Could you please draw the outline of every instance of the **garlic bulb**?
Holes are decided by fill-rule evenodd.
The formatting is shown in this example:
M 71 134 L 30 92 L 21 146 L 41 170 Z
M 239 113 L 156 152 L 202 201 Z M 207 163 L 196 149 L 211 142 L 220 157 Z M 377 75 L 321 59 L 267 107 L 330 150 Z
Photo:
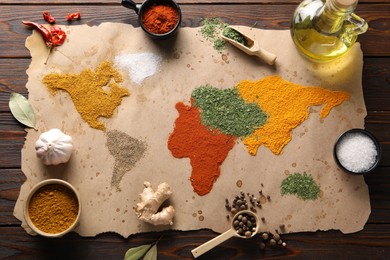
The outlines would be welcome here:
M 35 146 L 37 157 L 41 159 L 45 165 L 55 165 L 69 161 L 74 148 L 73 149 L 72 137 L 63 133 L 61 130 L 55 128 L 41 134 L 39 138 L 36 142 Z

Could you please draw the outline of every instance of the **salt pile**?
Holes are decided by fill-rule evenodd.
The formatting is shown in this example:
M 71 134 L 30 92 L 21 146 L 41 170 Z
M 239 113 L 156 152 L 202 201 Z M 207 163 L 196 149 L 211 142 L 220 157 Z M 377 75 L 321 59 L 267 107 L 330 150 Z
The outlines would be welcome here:
M 375 163 L 377 159 L 378 153 L 376 146 L 373 140 L 368 136 L 364 134 L 358 133 L 349 133 L 343 137 L 339 143 L 336 148 L 336 155 L 341 165 L 345 167 L 348 170 L 353 172 L 358 173 L 364 172 L 370 169 Z
M 153 53 L 147 52 L 143 53 L 129 53 L 123 54 L 116 56 L 114 62 L 115 66 L 119 67 L 120 69 L 127 70 L 130 75 L 131 79 L 137 84 L 141 84 L 145 78 L 149 77 L 155 74 L 159 71 L 160 67 L 160 63 L 162 59 L 162 57 Z

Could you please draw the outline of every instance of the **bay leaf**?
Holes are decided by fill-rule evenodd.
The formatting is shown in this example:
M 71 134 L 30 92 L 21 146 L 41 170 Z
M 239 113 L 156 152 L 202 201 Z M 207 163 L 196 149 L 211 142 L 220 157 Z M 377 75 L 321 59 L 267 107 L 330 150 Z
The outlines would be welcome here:
M 157 260 L 157 244 L 154 244 L 149 250 L 144 257 L 143 260 Z
M 15 119 L 26 126 L 33 128 L 35 128 L 35 115 L 32 107 L 28 100 L 22 95 L 18 93 L 11 93 L 9 103 L 9 107 L 11 112 Z
M 151 244 L 146 244 L 148 245 L 144 245 L 133 248 L 131 248 L 127 251 L 125 255 L 124 260 L 137 260 L 143 257 L 147 251 L 148 251 L 151 246 Z

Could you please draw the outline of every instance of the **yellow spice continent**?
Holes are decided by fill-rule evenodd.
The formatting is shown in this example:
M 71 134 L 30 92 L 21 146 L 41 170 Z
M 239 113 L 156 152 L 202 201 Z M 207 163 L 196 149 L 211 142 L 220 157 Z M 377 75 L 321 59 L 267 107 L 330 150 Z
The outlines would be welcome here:
M 270 76 L 254 82 L 246 80 L 239 83 L 237 87 L 239 93 L 245 101 L 257 103 L 260 107 L 268 116 L 267 122 L 250 135 L 246 137 L 243 141 L 251 155 L 256 155 L 258 148 L 263 144 L 269 148 L 275 154 L 280 154 L 285 145 L 290 142 L 292 136 L 290 132 L 308 118 L 309 113 L 308 108 L 311 106 L 324 105 L 320 113 L 320 118 L 325 118 L 333 107 L 337 106 L 346 100 L 349 100 L 350 96 L 347 92 L 341 91 L 332 91 L 317 87 L 305 87 L 282 79 L 278 76 Z
M 99 121 L 99 117 L 103 117 L 108 118 L 112 116 L 115 109 L 120 105 L 122 97 L 130 95 L 129 91 L 120 87 L 118 83 L 123 81 L 122 77 L 118 71 L 107 61 L 105 61 L 97 68 L 95 72 L 89 69 L 85 69 L 79 74 L 64 74 L 54 73 L 46 75 L 43 79 L 43 83 L 48 87 L 52 94 L 55 94 L 57 90 L 64 90 L 69 93 L 77 110 L 83 119 L 93 128 L 101 130 L 105 130 L 105 124 Z M 109 86 L 109 90 L 104 89 L 105 86 Z

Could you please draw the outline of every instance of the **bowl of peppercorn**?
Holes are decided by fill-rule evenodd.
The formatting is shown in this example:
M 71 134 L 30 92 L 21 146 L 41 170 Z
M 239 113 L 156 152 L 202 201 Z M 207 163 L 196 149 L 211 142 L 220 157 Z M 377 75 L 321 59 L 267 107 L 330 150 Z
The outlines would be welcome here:
M 166 39 L 171 37 L 175 35 L 180 26 L 182 17 L 181 10 L 178 4 L 173 0 L 146 0 L 141 4 L 137 4 L 131 0 L 122 0 L 122 4 L 123 6 L 133 10 L 137 13 L 140 26 L 145 31 L 147 35 L 154 39 Z
M 81 201 L 77 190 L 68 182 L 58 179 L 47 179 L 36 184 L 29 193 L 24 205 L 24 214 L 27 224 L 31 229 L 35 233 L 42 236 L 51 238 L 63 236 L 74 229 L 78 223 L 81 211 Z
M 336 164 L 345 172 L 354 175 L 361 175 L 370 173 L 378 166 L 381 156 L 381 148 L 380 144 L 373 134 L 366 130 L 357 128 L 353 128 L 345 132 L 339 136 L 335 143 L 333 153 Z

